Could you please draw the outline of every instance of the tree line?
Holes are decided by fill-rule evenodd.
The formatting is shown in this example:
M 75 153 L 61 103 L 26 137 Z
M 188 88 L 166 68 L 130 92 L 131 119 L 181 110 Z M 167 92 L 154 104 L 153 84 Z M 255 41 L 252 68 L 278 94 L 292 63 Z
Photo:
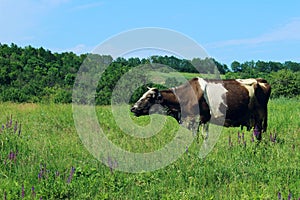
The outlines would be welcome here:
M 25 102 L 41 102 L 68 103 L 72 102 L 72 91 L 74 83 L 78 70 L 87 60 L 100 59 L 104 59 L 108 66 L 102 74 L 97 86 L 94 98 L 97 105 L 105 105 L 110 104 L 113 89 L 118 81 L 124 74 L 138 66 L 142 65 L 161 64 L 172 68 L 177 71 L 181 72 L 213 74 L 217 72 L 228 78 L 242 78 L 259 77 L 267 79 L 272 85 L 272 97 L 275 98 L 282 96 L 287 97 L 294 97 L 299 95 L 300 88 L 300 63 L 288 61 L 283 63 L 278 62 L 252 61 L 241 63 L 234 61 L 229 68 L 226 64 L 222 64 L 212 58 L 204 58 L 206 59 L 195 58 L 191 60 L 181 59 L 171 56 L 152 56 L 148 58 L 118 58 L 114 59 L 109 55 L 102 55 L 85 54 L 77 55 L 72 52 L 54 53 L 41 47 L 37 48 L 30 46 L 20 47 L 15 44 L 8 45 L 0 43 L 0 101 Z M 146 86 L 141 86 L 133 95 L 131 101 L 135 101 L 141 94 L 145 90 Z M 149 78 L 142 72 L 137 72 L 136 76 L 143 77 L 146 84 Z M 167 81 L 172 82 L 171 78 Z

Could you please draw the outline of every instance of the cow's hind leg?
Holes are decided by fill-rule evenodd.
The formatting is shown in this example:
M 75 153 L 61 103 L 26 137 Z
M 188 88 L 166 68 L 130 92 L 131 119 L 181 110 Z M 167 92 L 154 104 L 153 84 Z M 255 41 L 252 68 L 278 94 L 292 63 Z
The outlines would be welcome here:
M 267 131 L 268 121 L 268 113 L 267 108 L 265 108 L 263 114 L 262 130 L 262 132 L 266 132 Z

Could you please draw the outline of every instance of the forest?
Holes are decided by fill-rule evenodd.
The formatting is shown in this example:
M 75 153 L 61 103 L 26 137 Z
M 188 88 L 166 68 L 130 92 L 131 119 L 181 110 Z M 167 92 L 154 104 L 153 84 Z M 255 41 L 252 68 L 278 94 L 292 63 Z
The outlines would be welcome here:
M 114 59 L 109 55 L 99 55 L 85 54 L 77 55 L 72 52 L 54 53 L 41 47 L 37 48 L 30 46 L 20 47 L 15 44 L 0 44 L 0 102 L 31 102 L 54 103 L 71 103 L 73 86 L 78 71 L 87 58 L 104 59 L 108 65 L 101 77 L 98 84 L 95 97 L 95 102 L 99 105 L 109 105 L 111 100 L 111 95 L 116 83 L 123 74 L 136 67 L 142 65 L 156 63 L 168 66 L 179 72 L 196 73 L 215 74 L 215 65 L 223 78 L 264 78 L 270 82 L 272 86 L 272 93 L 271 98 L 287 97 L 288 98 L 298 97 L 300 92 L 300 63 L 289 61 L 283 63 L 271 61 L 249 61 L 241 63 L 237 61 L 233 61 L 230 66 L 220 63 L 213 58 L 207 58 L 203 59 L 197 58 L 193 58 L 192 60 L 180 59 L 173 56 L 152 56 L 148 58 L 118 58 Z M 134 102 L 143 91 L 143 89 L 139 89 L 132 98 Z

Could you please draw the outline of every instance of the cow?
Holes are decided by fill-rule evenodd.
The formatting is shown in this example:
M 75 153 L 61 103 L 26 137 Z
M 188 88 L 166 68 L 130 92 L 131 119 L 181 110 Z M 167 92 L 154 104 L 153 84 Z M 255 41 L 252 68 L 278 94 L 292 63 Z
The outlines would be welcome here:
M 155 88 L 149 88 L 135 104 L 130 109 L 136 116 L 149 115 L 151 107 L 156 104 L 160 105 L 168 110 L 168 114 L 174 117 L 179 123 L 183 123 L 188 128 L 196 135 L 200 125 L 203 125 L 202 134 L 206 139 L 208 136 L 208 126 L 209 122 L 214 124 L 221 125 L 225 127 L 246 127 L 248 130 L 255 129 L 255 135 L 258 141 L 262 139 L 262 133 L 267 131 L 267 123 L 268 111 L 267 106 L 271 91 L 271 87 L 266 80 L 260 78 L 216 80 L 212 79 L 205 79 L 197 77 L 190 80 L 180 86 L 162 90 Z

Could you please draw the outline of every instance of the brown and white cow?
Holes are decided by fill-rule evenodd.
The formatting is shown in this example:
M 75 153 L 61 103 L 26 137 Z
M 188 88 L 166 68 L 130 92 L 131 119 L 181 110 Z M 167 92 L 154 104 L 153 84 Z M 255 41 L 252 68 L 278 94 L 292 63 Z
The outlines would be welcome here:
M 203 124 L 204 129 L 208 130 L 207 126 L 208 122 L 227 127 L 247 127 L 247 129 L 256 128 L 256 138 L 261 141 L 261 133 L 266 131 L 267 127 L 267 104 L 270 96 L 271 88 L 265 79 L 241 79 L 219 80 L 213 80 L 198 78 L 193 78 L 186 83 L 177 87 L 164 90 L 159 90 L 155 88 L 151 88 L 132 106 L 131 111 L 137 116 L 148 115 L 151 107 L 156 104 L 159 104 L 168 109 L 168 113 L 180 122 L 184 123 L 188 121 L 188 125 L 187 127 L 197 133 L 199 126 Z

